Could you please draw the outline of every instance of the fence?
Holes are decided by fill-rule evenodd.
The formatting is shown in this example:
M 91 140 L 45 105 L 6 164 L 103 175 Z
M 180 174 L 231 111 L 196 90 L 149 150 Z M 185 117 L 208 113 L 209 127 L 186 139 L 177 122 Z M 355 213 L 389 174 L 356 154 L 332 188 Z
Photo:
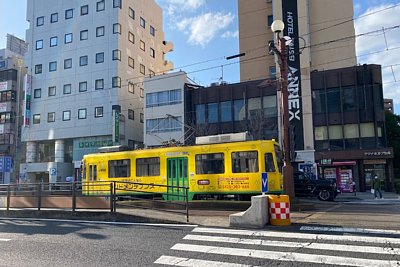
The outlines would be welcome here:
M 108 209 L 111 213 L 115 213 L 117 208 L 126 208 L 151 209 L 186 215 L 187 222 L 189 221 L 188 188 L 176 186 L 138 183 L 117 181 L 109 182 L 96 182 L 84 183 L 80 182 L 66 183 L 35 183 L 13 184 L 6 184 L 0 185 L 0 194 L 5 200 L 5 206 L 7 211 L 13 208 L 27 209 L 26 208 L 41 210 L 42 208 L 63 209 L 70 209 L 74 212 L 78 209 Z

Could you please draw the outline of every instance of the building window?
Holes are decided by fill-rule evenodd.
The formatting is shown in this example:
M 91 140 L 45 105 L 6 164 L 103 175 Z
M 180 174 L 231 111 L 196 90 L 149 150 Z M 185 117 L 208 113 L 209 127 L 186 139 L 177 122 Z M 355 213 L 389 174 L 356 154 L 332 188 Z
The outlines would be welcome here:
M 63 94 L 71 94 L 71 84 L 64 84 L 63 89 Z
M 65 44 L 72 43 L 73 38 L 72 37 L 72 33 L 67 33 L 69 34 L 65 34 Z
M 69 19 L 73 18 L 73 9 L 69 9 L 65 11 L 65 18 L 66 20 Z
M 242 99 L 238 99 L 240 100 L 234 100 L 233 104 L 234 114 L 234 120 L 237 121 L 244 120 L 245 118 L 245 111 L 244 100 Z
M 317 114 L 326 113 L 326 107 L 327 107 L 325 99 L 325 91 L 323 90 L 313 90 L 312 93 L 312 107 L 313 113 Z
M 269 15 L 267 18 L 267 25 L 270 27 L 272 24 L 274 20 L 273 15 Z
M 33 117 L 33 124 L 40 124 L 40 114 L 34 114 Z
M 128 92 L 134 94 L 135 86 L 133 83 L 129 82 L 128 85 Z
M 146 120 L 146 133 L 158 133 L 173 132 L 182 131 L 182 126 L 181 119 L 183 119 L 179 116 L 180 117 L 170 118 L 166 118 L 150 119 Z M 144 113 L 141 113 L 141 118 L 145 117 L 142 114 Z
M 103 63 L 104 61 L 104 52 L 99 52 L 101 53 L 96 53 L 96 63 Z
M 40 88 L 38 89 L 34 89 L 34 98 L 41 98 L 41 89 Z
M 129 8 L 129 17 L 133 19 L 135 19 L 135 12 L 130 6 Z
M 121 61 L 121 51 L 117 49 L 116 49 L 112 51 L 112 60 L 117 60 Z
M 207 122 L 210 123 L 217 123 L 218 121 L 218 103 L 209 103 L 208 105 L 207 103 L 208 113 Z
M 83 5 L 85 6 L 81 6 L 80 11 L 81 12 L 81 16 L 87 15 L 89 11 L 89 9 L 88 5 Z
M 150 26 L 150 34 L 153 36 L 155 36 L 155 28 L 152 26 Z
M 41 17 L 37 17 L 36 26 L 43 26 L 44 24 L 44 18 L 42 15 Z
M 135 40 L 135 37 L 133 33 L 129 31 L 128 35 L 128 39 L 130 42 L 134 44 Z
M 36 50 L 44 49 L 43 48 L 43 40 L 37 40 L 36 43 Z
M 140 97 L 143 98 L 144 98 L 144 88 L 140 88 Z
M 265 118 L 274 117 L 278 116 L 277 115 L 277 99 L 275 95 L 270 95 L 272 96 L 264 96 L 263 99 L 263 113 Z
M 155 72 L 153 70 L 149 69 L 149 76 L 150 78 L 155 76 Z
M 78 119 L 86 119 L 87 113 L 87 112 L 86 108 L 82 109 L 78 109 Z
M 72 68 L 72 60 L 70 57 L 69 59 L 65 59 L 64 62 L 64 69 L 68 69 Z
M 63 111 L 63 121 L 69 121 L 71 118 L 71 111 L 69 110 L 67 111 Z
M 52 16 L 51 17 L 50 21 L 51 23 L 55 23 L 58 22 L 58 13 L 54 13 L 50 15 Z
M 144 114 L 142 113 L 140 113 L 140 123 L 143 123 L 144 121 Z
M 80 59 L 80 66 L 84 66 L 88 65 L 88 56 L 81 56 Z
M 39 64 L 35 65 L 35 74 L 39 74 L 42 73 L 42 64 Z
M 55 96 L 56 94 L 56 86 L 52 86 L 48 87 L 48 96 Z
M 104 89 L 104 79 L 99 79 L 95 80 L 95 89 L 97 90 Z
M 96 10 L 97 12 L 104 11 L 105 9 L 105 0 L 101 0 L 103 1 L 98 1 L 96 4 Z
M 134 110 L 130 109 L 128 109 L 128 119 L 133 120 L 134 120 Z
M 132 57 L 128 57 L 128 65 L 129 67 L 134 68 L 134 59 Z
M 141 40 L 140 41 L 140 49 L 144 51 L 145 51 L 145 42 Z
M 145 75 L 145 66 L 142 64 L 140 64 L 140 73 L 144 75 Z
M 122 0 L 113 0 L 113 7 L 116 8 L 122 8 Z
M 196 116 L 196 123 L 199 124 L 204 124 L 205 122 L 205 105 L 203 104 L 199 104 L 195 106 Z
M 144 18 L 140 17 L 140 26 L 144 28 L 145 28 L 146 23 Z
M 55 61 L 51 62 L 49 64 L 49 72 L 52 72 L 57 70 L 57 62 Z
M 331 113 L 339 113 L 341 112 L 341 108 L 340 93 L 339 88 L 331 88 L 326 90 L 327 96 L 327 102 L 328 112 Z
M 230 101 L 226 101 L 224 102 L 220 102 L 220 106 L 221 122 L 228 122 L 232 121 L 232 102 Z
M 83 40 L 87 40 L 88 38 L 88 30 L 84 30 L 80 31 L 80 40 L 82 41 Z
M 95 115 L 96 119 L 98 117 L 103 117 L 103 107 L 95 107 Z
M 115 77 L 113 77 L 112 80 L 112 87 L 114 88 L 118 88 L 116 87 L 120 88 L 121 86 L 121 78 L 117 76 Z
M 87 90 L 87 83 L 86 81 L 84 82 L 80 82 L 79 85 L 79 92 L 86 92 Z
M 150 48 L 150 56 L 153 58 L 155 58 L 155 50 L 152 48 Z
M 57 46 L 58 40 L 57 36 L 53 36 L 55 37 L 51 37 L 50 40 L 50 47 L 52 47 Z
M 96 37 L 99 37 L 104 36 L 105 32 L 105 28 L 104 26 L 100 26 L 96 28 Z
M 121 34 L 121 24 L 117 23 L 116 23 L 114 24 L 113 25 L 113 33 L 115 34 L 119 33 L 117 34 Z
M 49 114 L 48 112 L 47 121 L 48 122 L 55 122 L 55 112 L 50 112 Z

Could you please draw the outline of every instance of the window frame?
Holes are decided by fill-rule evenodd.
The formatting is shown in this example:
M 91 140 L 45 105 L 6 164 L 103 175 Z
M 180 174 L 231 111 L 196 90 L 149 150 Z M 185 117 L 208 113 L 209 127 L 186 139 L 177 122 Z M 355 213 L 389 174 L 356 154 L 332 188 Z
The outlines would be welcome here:
M 51 38 L 50 36 L 50 41 L 49 46 L 52 47 L 56 47 L 58 44 L 58 36 L 52 36 Z M 52 42 L 56 41 L 55 42 L 55 43 Z
M 98 52 L 97 54 L 96 52 L 95 59 L 95 63 L 97 64 L 104 63 L 104 52 Z M 101 58 L 98 57 L 101 56 Z
M 105 26 L 98 26 L 100 27 L 96 27 L 96 37 L 101 37 L 105 35 Z M 101 30 L 101 32 L 99 35 L 99 31 Z
M 135 59 L 129 56 L 128 57 L 128 66 L 132 68 L 133 70 L 134 68 L 134 63 L 135 61 L 133 60 Z
M 85 108 L 80 108 L 82 109 L 78 109 L 78 119 L 86 119 L 87 117 L 87 109 Z M 83 112 L 82 114 L 80 113 Z
M 87 90 L 87 81 L 81 81 L 83 82 L 79 82 L 78 87 L 79 88 L 78 91 L 81 92 L 86 92 Z M 83 89 L 82 91 L 81 86 L 83 86 L 84 84 L 85 88 L 84 91 Z
M 121 77 L 117 76 L 113 76 L 115 77 L 112 77 L 112 88 L 121 88 Z
M 94 113 L 94 117 L 96 118 L 103 117 L 104 115 L 103 111 L 104 112 L 103 106 L 100 107 L 95 107 Z
M 96 2 L 96 12 L 100 12 L 105 10 L 105 0 L 101 0 L 101 1 Z
M 39 27 L 44 25 L 44 16 L 40 16 L 36 18 L 36 27 Z
M 80 7 L 80 15 L 83 16 L 88 15 L 89 13 L 89 7 L 88 5 L 84 5 Z
M 132 43 L 133 45 L 135 42 L 135 36 L 130 30 L 128 33 L 128 41 Z
M 195 156 L 195 170 L 196 174 L 224 174 L 225 172 L 225 155 L 222 151 L 217 153 L 213 153 L 197 154 Z M 221 158 L 217 158 L 216 156 L 222 156 Z M 221 167 L 218 169 L 216 168 Z
M 134 110 L 132 109 L 128 109 L 128 119 L 133 120 L 134 120 Z
M 41 74 L 43 72 L 43 68 L 42 64 L 36 64 L 35 67 L 35 74 Z
M 64 36 L 64 44 L 68 44 L 73 42 L 73 33 L 66 33 Z M 67 40 L 68 37 L 70 37 L 70 40 Z
M 135 92 L 135 84 L 131 82 L 128 82 L 128 92 L 134 94 Z
M 117 49 L 114 49 L 112 52 L 112 60 L 116 60 L 121 61 L 121 50 Z
M 153 35 L 151 36 L 155 37 L 155 29 L 151 24 L 150 27 L 150 35 Z
M 33 92 L 34 99 L 42 98 L 41 97 L 41 88 L 36 88 L 38 89 L 34 89 Z
M 144 177 L 159 176 L 160 174 L 160 161 L 161 163 L 160 157 L 150 157 L 146 158 L 136 158 L 135 164 L 136 166 L 136 176 L 139 177 Z
M 38 40 L 36 41 L 36 45 L 35 46 L 36 50 L 39 50 L 43 49 L 44 46 L 43 39 Z M 41 44 L 41 46 L 37 46 L 40 44 Z
M 58 13 L 56 12 L 57 13 L 52 13 L 50 16 L 50 23 L 54 23 L 58 22 Z M 53 18 L 54 16 L 55 18 L 56 19 Z
M 113 34 L 121 34 L 122 28 L 121 24 L 119 23 L 114 23 L 113 26 Z
M 155 58 L 155 50 L 154 49 L 150 47 L 150 56 L 153 58 Z
M 70 121 L 71 119 L 71 110 L 65 110 L 67 111 L 63 111 L 63 114 L 62 121 Z
M 68 59 L 64 59 L 64 69 L 71 69 L 73 64 L 72 59 L 73 58 L 66 58 Z M 69 61 L 70 63 L 70 65 L 66 65 Z
M 122 0 L 113 0 L 113 8 L 120 8 L 121 10 L 122 6 Z
M 232 173 L 254 173 L 259 172 L 259 166 L 258 151 L 256 150 L 252 150 L 250 151 L 235 151 L 231 152 Z M 251 166 L 249 160 L 255 160 L 255 165 Z M 255 157 L 248 157 L 249 152 L 250 153 L 255 154 Z M 235 159 L 238 159 L 239 161 L 239 165 L 235 165 Z M 243 166 L 242 162 L 240 162 L 242 160 L 244 160 L 246 166 Z M 236 153 L 239 156 L 235 158 Z M 255 168 L 256 169 L 250 169 L 251 167 Z M 244 171 L 243 167 L 245 167 Z M 239 167 L 238 168 L 238 169 L 235 168 Z
M 72 19 L 73 17 L 73 9 L 69 9 L 65 10 L 65 20 Z
M 72 92 L 72 85 L 70 84 L 64 84 L 63 87 L 63 93 L 64 95 L 69 94 L 73 93 Z M 66 89 L 69 88 L 69 90 Z
M 47 122 L 50 123 L 55 122 L 55 112 L 49 112 L 47 115 Z
M 87 66 L 88 64 L 88 56 L 86 55 L 82 56 L 80 56 L 79 61 L 79 66 L 84 67 L 82 66 Z M 84 61 L 82 60 L 86 60 L 86 62 Z
M 124 159 L 108 160 L 108 178 L 126 178 L 131 176 L 131 159 L 127 158 L 122 158 Z
M 146 49 L 146 43 L 142 40 L 140 40 L 140 49 L 143 51 L 147 50 Z
M 48 89 L 48 97 L 55 96 L 56 96 L 56 86 L 49 86 Z
M 135 20 L 135 10 L 131 7 L 129 7 L 128 12 L 130 18 L 134 20 Z
M 145 29 L 146 25 L 146 20 L 142 17 L 140 17 L 140 26 Z
M 32 121 L 33 124 L 40 124 L 40 118 L 41 120 L 40 116 L 41 118 L 40 114 L 33 114 Z
M 104 89 L 104 79 L 96 79 L 95 82 L 95 90 L 100 90 Z M 101 87 L 98 86 L 98 82 L 101 82 Z
M 57 71 L 57 61 L 53 61 L 49 62 L 49 72 L 52 72 Z M 55 68 L 52 68 L 53 65 Z
M 88 40 L 89 36 L 89 33 L 87 29 L 85 30 L 81 30 L 80 33 L 80 41 Z
M 144 75 L 146 75 L 145 66 L 142 64 L 140 64 L 140 73 Z

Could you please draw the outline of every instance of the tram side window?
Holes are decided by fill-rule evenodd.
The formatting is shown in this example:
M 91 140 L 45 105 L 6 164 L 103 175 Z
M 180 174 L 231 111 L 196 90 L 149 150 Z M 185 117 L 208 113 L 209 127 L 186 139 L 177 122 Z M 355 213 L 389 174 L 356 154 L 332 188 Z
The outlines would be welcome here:
M 273 154 L 271 153 L 266 153 L 265 156 L 265 166 L 266 172 L 275 172 L 275 167 L 273 158 Z
M 219 174 L 224 173 L 224 154 L 222 153 L 216 153 L 212 154 L 202 154 L 196 155 L 196 174 Z
M 92 181 L 96 181 L 97 179 L 97 165 L 89 165 L 89 180 Z
M 136 176 L 138 177 L 151 176 L 159 176 L 160 174 L 160 159 L 159 157 L 156 157 L 152 158 L 140 158 L 136 160 Z
M 258 164 L 258 152 L 256 151 L 244 151 L 242 152 L 233 152 L 232 155 L 232 172 L 235 173 L 250 173 L 257 172 L 259 171 Z
M 108 174 L 109 178 L 126 177 L 130 177 L 130 159 L 125 159 L 121 160 L 110 160 L 108 163 Z

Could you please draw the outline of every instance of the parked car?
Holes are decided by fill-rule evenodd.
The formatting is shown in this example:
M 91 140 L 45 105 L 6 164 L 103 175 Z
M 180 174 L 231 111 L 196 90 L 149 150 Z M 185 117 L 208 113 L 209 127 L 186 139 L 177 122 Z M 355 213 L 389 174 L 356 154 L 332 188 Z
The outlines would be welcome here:
M 295 193 L 296 197 L 318 197 L 318 199 L 325 201 L 333 201 L 339 192 L 337 188 L 336 181 L 332 179 L 312 179 L 306 174 L 297 170 L 294 174 L 294 179 Z

